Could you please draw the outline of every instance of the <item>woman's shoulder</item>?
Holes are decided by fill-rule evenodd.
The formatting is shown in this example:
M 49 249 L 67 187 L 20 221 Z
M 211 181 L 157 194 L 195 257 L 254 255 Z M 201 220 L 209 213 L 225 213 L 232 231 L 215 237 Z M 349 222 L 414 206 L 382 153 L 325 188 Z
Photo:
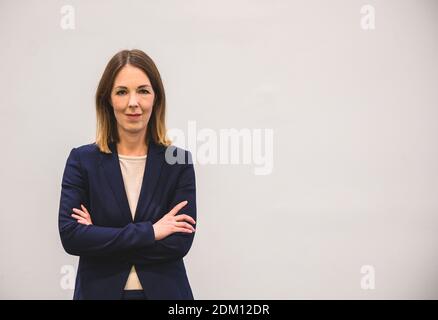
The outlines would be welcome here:
M 98 145 L 94 142 L 92 143 L 86 144 L 78 146 L 74 148 L 79 154 L 87 154 L 92 153 L 96 154 L 100 152 Z
M 98 160 L 100 152 L 100 150 L 98 146 L 94 141 L 93 143 L 85 144 L 77 146 L 72 148 L 71 152 L 71 156 L 78 158 L 82 161 L 93 160 Z

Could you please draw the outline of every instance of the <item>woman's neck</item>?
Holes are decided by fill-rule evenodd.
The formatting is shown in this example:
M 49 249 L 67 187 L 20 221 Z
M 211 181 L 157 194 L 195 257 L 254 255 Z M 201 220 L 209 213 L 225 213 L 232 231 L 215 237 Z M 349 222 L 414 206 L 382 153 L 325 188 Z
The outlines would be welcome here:
M 140 135 L 141 136 L 128 136 L 120 135 L 120 140 L 117 144 L 117 150 L 118 154 L 130 156 L 142 156 L 146 154 L 147 154 L 147 149 L 148 147 L 145 142 L 145 137 Z

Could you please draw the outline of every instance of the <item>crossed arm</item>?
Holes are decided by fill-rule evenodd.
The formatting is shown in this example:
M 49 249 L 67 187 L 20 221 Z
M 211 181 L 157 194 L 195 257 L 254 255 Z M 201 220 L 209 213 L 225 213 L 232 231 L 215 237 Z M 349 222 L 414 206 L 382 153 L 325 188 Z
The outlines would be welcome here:
M 196 217 L 196 197 L 194 168 L 192 164 L 185 164 L 179 176 L 177 187 L 171 202 L 171 210 L 153 225 L 150 221 L 131 223 L 122 228 L 104 227 L 92 225 L 92 216 L 82 204 L 87 195 L 84 177 L 76 149 L 73 149 L 69 155 L 63 177 L 59 215 L 59 228 L 62 244 L 68 254 L 83 256 L 120 257 L 136 264 L 146 264 L 164 262 L 182 258 L 187 254 L 192 244 L 194 236 L 194 229 L 188 222 L 194 224 Z

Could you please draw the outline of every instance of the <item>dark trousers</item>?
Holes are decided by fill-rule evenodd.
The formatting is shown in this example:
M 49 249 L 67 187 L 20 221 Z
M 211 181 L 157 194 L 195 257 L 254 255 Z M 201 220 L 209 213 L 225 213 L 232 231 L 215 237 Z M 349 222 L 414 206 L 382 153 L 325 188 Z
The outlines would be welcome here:
M 122 298 L 122 300 L 147 300 L 143 290 L 124 290 Z

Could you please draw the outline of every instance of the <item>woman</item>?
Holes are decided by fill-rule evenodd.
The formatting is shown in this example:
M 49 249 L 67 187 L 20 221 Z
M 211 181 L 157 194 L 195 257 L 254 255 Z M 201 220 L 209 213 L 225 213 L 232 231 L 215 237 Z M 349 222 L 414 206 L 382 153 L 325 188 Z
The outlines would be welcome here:
M 196 190 L 194 169 L 189 152 L 172 146 L 165 136 L 165 93 L 159 72 L 150 57 L 140 50 L 125 50 L 116 54 L 109 62 L 105 69 L 96 92 L 97 131 L 96 142 L 71 149 L 63 175 L 59 214 L 59 231 L 63 247 L 68 254 L 80 256 L 73 299 L 193 299 L 183 260 L 191 247 L 194 237 L 196 213 Z

